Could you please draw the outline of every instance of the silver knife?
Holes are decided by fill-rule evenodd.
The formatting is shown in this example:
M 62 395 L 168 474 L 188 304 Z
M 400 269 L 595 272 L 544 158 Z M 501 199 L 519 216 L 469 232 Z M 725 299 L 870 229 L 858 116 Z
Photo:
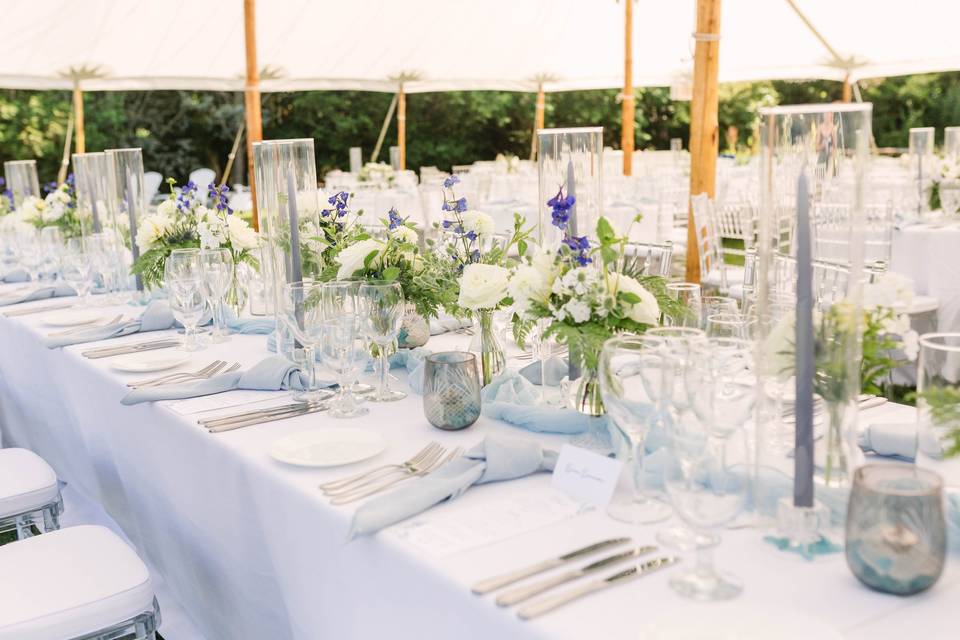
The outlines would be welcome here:
M 508 585 L 530 576 L 537 574 L 562 565 L 566 563 L 611 547 L 628 543 L 632 540 L 627 537 L 623 537 L 605 540 L 582 548 L 557 557 L 540 562 L 518 570 L 478 582 L 472 588 L 473 593 L 481 595 Z
M 62 303 L 60 304 L 46 305 L 4 312 L 4 316 L 9 317 L 13 317 L 26 315 L 48 311 L 67 309 L 73 307 L 75 303 Z
M 521 619 L 529 620 L 554 610 L 559 607 L 580 598 L 635 579 L 652 572 L 675 564 L 681 560 L 678 556 L 668 556 L 655 559 L 600 580 L 592 582 L 560 594 L 539 600 L 519 610 L 518 615 Z
M 219 433 L 254 425 L 310 414 L 327 410 L 329 407 L 329 403 L 301 403 L 303 406 L 297 409 L 290 409 L 283 412 L 279 412 L 257 416 L 220 425 L 208 427 L 208 433 Z
M 197 420 L 198 424 L 208 427 L 214 427 L 229 423 L 271 414 L 271 413 L 287 411 L 304 407 L 305 402 L 292 402 L 290 403 L 282 404 L 218 417 Z
M 627 551 L 607 557 L 578 569 L 574 569 L 532 584 L 518 587 L 505 592 L 497 598 L 496 603 L 502 607 L 512 606 L 555 587 L 578 578 L 611 566 L 629 559 L 652 553 L 658 548 L 652 545 L 636 547 Z
M 94 359 L 114 356 L 173 347 L 181 345 L 182 341 L 177 338 L 171 339 L 159 340 L 115 347 L 105 347 L 88 350 L 81 352 L 83 356 L 89 359 Z

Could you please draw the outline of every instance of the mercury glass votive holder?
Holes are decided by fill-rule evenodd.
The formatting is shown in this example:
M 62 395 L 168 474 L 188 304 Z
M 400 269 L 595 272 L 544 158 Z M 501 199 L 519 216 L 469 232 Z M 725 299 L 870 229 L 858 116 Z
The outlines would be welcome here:
M 943 505 L 942 479 L 935 472 L 905 464 L 876 464 L 863 466 L 856 471 L 848 509 L 846 527 L 846 557 L 848 566 L 858 579 L 872 589 L 898 595 L 911 595 L 926 590 L 938 580 L 944 568 L 947 547 L 946 526 Z
M 460 430 L 469 427 L 479 418 L 481 409 L 480 382 L 475 353 L 452 351 L 437 353 L 427 356 L 424 365 L 423 403 L 425 416 L 432 425 L 442 430 Z

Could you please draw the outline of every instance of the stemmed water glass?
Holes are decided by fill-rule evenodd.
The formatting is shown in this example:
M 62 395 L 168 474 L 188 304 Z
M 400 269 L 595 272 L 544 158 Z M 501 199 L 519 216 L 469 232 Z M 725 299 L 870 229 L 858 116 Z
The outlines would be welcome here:
M 703 296 L 701 299 L 701 305 L 704 319 L 709 318 L 709 316 L 717 314 L 740 314 L 739 304 L 735 298 L 723 296 Z
M 358 405 L 354 392 L 354 386 L 360 374 L 370 361 L 369 346 L 361 326 L 358 296 L 360 281 L 336 281 L 323 284 L 321 292 L 321 303 L 323 307 L 324 324 L 321 343 L 321 360 L 327 368 L 334 372 L 340 387 L 330 412 L 336 418 L 347 418 L 365 415 L 369 410 Z
M 90 256 L 83 252 L 67 252 L 62 259 L 62 274 L 65 281 L 75 290 L 78 297 L 78 307 L 85 307 L 89 305 L 89 296 L 92 285 L 92 272 Z
M 705 325 L 705 331 L 708 337 L 715 338 L 725 337 L 730 338 L 748 339 L 752 337 L 757 320 L 755 316 L 744 316 L 739 314 L 717 313 L 708 316 Z
M 45 257 L 43 247 L 40 240 L 38 231 L 32 227 L 23 226 L 17 230 L 17 243 L 19 247 L 19 259 L 20 263 L 29 275 L 31 282 L 38 286 L 45 261 Z
M 685 311 L 679 318 L 666 318 L 669 325 L 675 326 L 699 328 L 701 324 L 702 313 L 701 288 L 699 284 L 693 283 L 681 282 L 666 284 L 667 293 L 681 304 Z
M 231 251 L 227 249 L 202 249 L 200 254 L 203 276 L 203 291 L 212 312 L 213 320 L 213 327 L 210 334 L 212 342 L 224 342 L 229 340 L 229 331 L 227 327 L 225 313 L 225 298 L 233 280 L 234 263 Z
M 406 397 L 406 393 L 389 389 L 388 377 L 389 373 L 388 351 L 398 337 L 403 320 L 404 310 L 404 297 L 400 284 L 395 282 L 375 281 L 362 283 L 358 292 L 362 326 L 366 335 L 377 347 L 379 359 L 379 386 L 368 399 L 378 402 L 396 401 Z
M 196 338 L 197 327 L 204 313 L 206 304 L 202 291 L 203 275 L 199 249 L 177 249 L 172 251 L 165 262 L 164 279 L 168 289 L 171 309 L 176 319 L 184 326 L 185 333 L 182 349 L 189 352 L 199 350 L 203 348 Z
M 318 389 L 316 355 L 323 336 L 324 320 L 321 298 L 321 287 L 319 283 L 295 282 L 284 285 L 279 318 L 293 338 L 295 352 L 302 352 L 301 362 L 308 379 L 307 388 L 294 394 L 294 400 L 305 402 L 318 402 L 331 396 L 330 392 Z
M 64 247 L 63 235 L 60 228 L 52 226 L 42 228 L 39 241 L 43 252 L 44 264 L 44 270 L 49 276 L 52 282 L 56 281 L 61 270 L 61 266 L 60 262 Z
M 632 523 L 649 523 L 662 521 L 671 515 L 670 506 L 646 496 L 644 461 L 646 439 L 658 402 L 664 391 L 662 383 L 665 371 L 664 360 L 667 356 L 659 340 L 633 336 L 622 336 L 609 339 L 604 343 L 599 362 L 599 381 L 602 398 L 609 415 L 625 434 L 629 442 L 626 464 L 631 490 L 626 500 L 615 498 L 606 512 L 616 520 Z

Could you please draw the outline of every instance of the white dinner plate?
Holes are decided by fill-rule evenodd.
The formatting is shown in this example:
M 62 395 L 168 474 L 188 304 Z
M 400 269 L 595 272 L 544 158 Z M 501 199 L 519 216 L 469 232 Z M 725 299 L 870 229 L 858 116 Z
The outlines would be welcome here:
M 355 428 L 328 428 L 301 432 L 280 439 L 271 444 L 270 455 L 276 460 L 297 466 L 323 467 L 344 465 L 368 459 L 382 452 L 387 445 L 380 435 L 373 431 Z
M 190 360 L 190 356 L 179 353 L 171 353 L 136 353 L 114 358 L 111 364 L 114 369 L 122 372 L 141 373 L 160 371 L 170 369 L 184 364 Z
M 110 318 L 104 310 L 90 309 L 70 309 L 51 313 L 45 315 L 43 319 L 45 324 L 56 327 L 70 327 L 91 324 L 100 320 L 105 320 Z

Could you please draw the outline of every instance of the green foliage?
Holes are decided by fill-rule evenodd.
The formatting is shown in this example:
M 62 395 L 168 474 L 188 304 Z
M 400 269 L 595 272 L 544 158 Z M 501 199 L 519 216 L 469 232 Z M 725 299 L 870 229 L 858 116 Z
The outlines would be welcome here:
M 918 395 L 925 403 L 929 411 L 933 426 L 944 430 L 943 454 L 946 459 L 960 455 L 960 389 L 949 386 L 935 386 L 927 389 Z

